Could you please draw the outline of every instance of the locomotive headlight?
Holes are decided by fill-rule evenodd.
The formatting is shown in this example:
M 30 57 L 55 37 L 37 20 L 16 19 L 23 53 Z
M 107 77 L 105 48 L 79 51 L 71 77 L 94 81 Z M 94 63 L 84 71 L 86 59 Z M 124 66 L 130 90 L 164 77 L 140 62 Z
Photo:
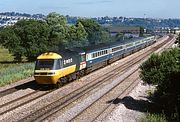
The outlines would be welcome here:
M 40 73 L 38 73 L 34 72 L 34 75 L 40 75 Z

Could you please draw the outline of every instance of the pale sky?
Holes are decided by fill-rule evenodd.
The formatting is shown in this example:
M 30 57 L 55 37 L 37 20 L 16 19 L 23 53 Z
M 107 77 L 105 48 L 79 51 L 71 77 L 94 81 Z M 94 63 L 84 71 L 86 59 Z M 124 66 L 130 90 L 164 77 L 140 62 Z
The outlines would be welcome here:
M 117 16 L 117 17 L 121 16 L 128 17 L 145 17 L 156 18 L 180 18 L 180 0 L 0 0 L 0 12 L 13 12 L 11 11 L 18 12 L 32 14 L 34 14 L 41 13 L 46 15 L 51 12 L 55 12 L 59 13 L 63 15 L 77 16 L 86 17 L 99 17 L 108 16 L 112 17 Z

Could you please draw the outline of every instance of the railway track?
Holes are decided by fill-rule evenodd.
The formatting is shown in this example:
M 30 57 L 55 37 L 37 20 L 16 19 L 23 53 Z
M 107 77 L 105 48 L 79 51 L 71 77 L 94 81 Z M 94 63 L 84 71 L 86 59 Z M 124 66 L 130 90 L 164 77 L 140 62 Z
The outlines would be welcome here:
M 78 99 L 88 94 L 96 89 L 98 89 L 97 90 L 106 86 L 106 85 L 110 83 L 108 82 L 116 76 L 124 73 L 131 67 L 141 60 L 143 59 L 137 59 L 140 57 L 137 57 L 130 61 L 126 61 L 126 65 L 121 65 L 115 69 L 110 70 L 105 76 L 101 76 L 100 78 L 90 79 L 93 80 L 84 86 L 76 90 L 71 92 L 72 93 L 67 94 L 59 99 L 58 99 L 51 103 L 46 105 L 46 106 L 39 109 L 35 111 L 30 114 L 26 114 L 26 115 L 20 118 L 17 118 L 16 121 L 42 121 L 42 120 L 50 118 L 53 114 L 64 109 L 72 103 L 76 101 Z M 26 104 L 38 98 L 43 96 L 44 95 L 49 94 L 48 91 L 47 93 L 43 93 L 43 95 L 41 96 L 42 95 L 35 97 L 32 92 L 31 96 L 32 95 L 33 96 L 31 100 L 29 101 L 23 102 Z M 0 114 L 1 115 L 6 114 L 6 113 L 18 108 L 19 107 L 25 104 L 21 103 L 15 107 L 5 111 Z M 25 96 L 17 100 L 4 104 L 6 106 L 23 99 L 27 97 Z M 153 50 L 152 49 L 142 55 L 145 57 L 153 52 Z M 158 46 L 153 48 L 154 50 L 160 47 L 166 43 L 164 41 L 164 43 Z M 0 106 L 1 109 L 4 106 Z M 35 92 L 33 93 L 35 94 L 37 93 Z M 51 90 L 50 92 L 52 92 Z M 96 118 L 98 118 L 97 116 Z
M 2 97 L 6 95 L 10 94 L 17 91 L 17 89 L 13 87 L 14 88 L 7 89 L 1 92 L 0 93 L 0 97 Z
M 42 121 L 40 120 L 45 119 L 47 118 L 56 112 L 64 109 L 72 103 L 76 101 L 76 100 L 81 98 L 85 96 L 89 96 L 89 93 L 92 93 L 94 90 L 98 90 L 103 87 L 108 85 L 110 83 L 109 80 L 115 76 L 110 76 L 112 77 L 107 78 L 96 84 L 92 84 L 92 85 L 85 89 L 83 88 L 85 90 L 78 89 L 77 94 L 76 92 L 70 93 L 72 94 L 67 95 L 60 99 L 39 110 L 34 113 L 30 115 L 29 115 L 21 120 L 19 121 L 35 121 L 33 120 Z M 82 91 L 79 91 L 80 90 Z
M 107 93 L 102 96 L 96 101 L 94 102 L 89 106 L 73 118 L 71 120 L 72 122 L 81 121 L 97 121 L 101 117 L 103 113 L 105 115 L 102 117 L 106 116 L 108 108 L 113 105 L 120 96 L 124 96 L 128 94 L 139 82 L 139 78 L 137 77 L 138 71 L 139 70 L 136 70 L 125 79 L 108 91 L 108 93 Z M 97 108 L 98 105 L 98 110 Z
M 32 101 L 39 98 L 44 96 L 50 93 L 51 92 L 53 91 L 43 91 L 45 92 L 41 91 L 34 91 L 30 93 L 16 99 L 6 103 L 2 105 L 0 105 L 0 116 L 17 108 L 31 102 Z
M 18 91 L 19 90 L 29 88 L 34 89 L 38 89 L 38 88 L 35 82 L 34 78 L 30 77 L 32 78 L 29 78 L 22 80 L 18 83 L 15 85 L 13 85 L 4 89 L 0 89 L 0 97 L 7 96 L 5 95 L 12 94 L 14 92 Z
M 116 105 L 117 104 L 118 104 L 120 100 L 126 96 L 139 84 L 140 80 L 138 77 L 137 79 L 132 82 L 123 92 L 118 95 L 119 96 L 110 101 L 109 100 L 107 105 L 106 103 L 106 105 L 98 115 L 97 113 L 97 116 L 92 120 L 95 121 L 103 121 L 104 119 L 105 118 L 115 109 Z

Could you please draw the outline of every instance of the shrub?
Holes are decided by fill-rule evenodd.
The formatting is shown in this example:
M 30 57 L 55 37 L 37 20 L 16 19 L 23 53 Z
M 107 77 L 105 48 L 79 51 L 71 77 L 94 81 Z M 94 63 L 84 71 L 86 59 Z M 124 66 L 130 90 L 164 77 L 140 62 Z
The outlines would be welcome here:
M 178 121 L 178 119 L 180 108 L 180 102 L 178 98 L 180 95 L 180 70 L 180 49 L 179 48 L 173 49 L 166 51 L 159 55 L 160 54 L 154 54 L 146 61 L 140 66 L 141 71 L 140 72 L 140 77 L 145 83 L 157 85 L 157 92 L 155 92 L 159 95 L 156 102 L 160 102 L 157 104 L 161 105 L 162 108 L 165 109 L 165 114 L 168 115 L 169 119 L 175 121 L 173 120 Z
M 158 90 L 163 93 L 176 92 L 177 92 L 179 86 L 178 81 L 180 69 L 180 50 L 178 49 L 171 49 L 173 50 L 166 51 L 161 54 L 162 55 L 157 54 L 153 54 L 149 59 L 140 66 L 141 71 L 140 72 L 140 76 L 142 80 L 146 83 L 151 84 L 158 85 Z

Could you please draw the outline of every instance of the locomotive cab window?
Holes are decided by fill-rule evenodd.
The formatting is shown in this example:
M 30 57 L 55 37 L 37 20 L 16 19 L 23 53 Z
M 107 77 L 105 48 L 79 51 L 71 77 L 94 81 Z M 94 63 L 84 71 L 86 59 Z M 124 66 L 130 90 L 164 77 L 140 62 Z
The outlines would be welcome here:
M 36 63 L 35 70 L 54 70 L 62 68 L 62 64 L 61 66 L 62 62 L 61 64 L 62 61 L 59 59 L 39 59 L 41 60 L 37 60 Z
M 85 61 L 85 56 L 87 55 L 83 54 L 80 56 L 81 60 L 81 61 Z M 93 53 L 93 55 L 94 55 L 94 54 Z

